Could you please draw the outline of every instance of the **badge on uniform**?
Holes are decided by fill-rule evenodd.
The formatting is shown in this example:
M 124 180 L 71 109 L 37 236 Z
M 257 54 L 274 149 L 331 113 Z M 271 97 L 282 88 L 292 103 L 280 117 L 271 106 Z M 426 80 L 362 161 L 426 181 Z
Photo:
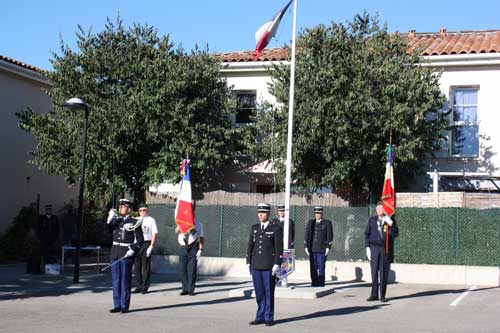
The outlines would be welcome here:
M 275 233 L 273 232 L 266 232 L 267 235 L 272 235 Z

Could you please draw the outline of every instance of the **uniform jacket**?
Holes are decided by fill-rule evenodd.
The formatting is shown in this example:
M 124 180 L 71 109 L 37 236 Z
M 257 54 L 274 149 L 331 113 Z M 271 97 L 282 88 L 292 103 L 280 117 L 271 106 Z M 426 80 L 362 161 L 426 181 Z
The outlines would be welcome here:
M 295 229 L 293 220 L 289 219 L 289 236 L 288 249 L 292 249 L 294 246 L 294 235 L 295 237 L 294 231 Z M 284 222 L 282 222 L 278 219 L 280 218 L 275 218 L 270 222 L 273 224 L 275 224 L 281 227 L 282 231 L 283 234 L 284 232 Z
M 261 222 L 252 226 L 249 238 L 247 252 L 246 262 L 251 265 L 251 269 L 262 270 L 271 270 L 274 265 L 281 265 L 281 257 L 283 250 L 283 237 L 282 230 L 278 225 L 270 223 L 268 225 L 264 230 L 261 230 Z
M 110 231 L 113 233 L 113 244 L 111 250 L 110 257 L 115 260 L 121 258 L 125 255 L 129 248 L 133 250 L 136 255 L 143 242 L 143 236 L 142 229 L 140 225 L 134 230 L 130 231 L 125 229 L 127 227 L 129 228 L 137 223 L 137 220 L 129 216 L 123 217 L 115 217 L 110 221 L 109 226 Z M 120 245 L 115 243 L 120 243 Z
M 304 246 L 309 249 L 310 252 L 314 251 L 317 252 L 324 252 L 327 248 L 331 250 L 333 239 L 333 234 L 332 221 L 323 219 L 317 224 L 315 219 L 310 219 L 307 223 L 305 233 Z M 315 238 L 315 231 L 317 231 L 317 238 Z
M 40 242 L 45 243 L 53 243 L 57 241 L 59 237 L 59 224 L 57 216 L 53 215 L 52 214 L 50 218 L 45 215 L 41 215 L 39 219 L 39 223 L 37 232 Z
M 383 222 L 382 227 L 382 234 L 381 236 L 378 230 L 378 216 L 371 216 L 368 220 L 367 225 L 365 231 L 365 247 L 374 246 L 380 246 L 385 247 L 386 239 L 386 235 L 385 231 L 388 227 L 389 235 L 389 251 L 388 256 L 390 261 L 393 262 L 394 250 L 394 238 L 398 237 L 399 231 L 397 224 L 394 217 L 392 218 L 393 222 L 393 226 L 389 226 L 386 222 Z

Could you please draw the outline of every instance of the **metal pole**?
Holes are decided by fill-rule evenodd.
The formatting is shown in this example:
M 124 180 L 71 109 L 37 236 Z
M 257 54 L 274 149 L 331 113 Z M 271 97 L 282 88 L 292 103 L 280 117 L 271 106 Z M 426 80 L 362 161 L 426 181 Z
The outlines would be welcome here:
M 285 211 L 284 234 L 284 249 L 288 249 L 289 237 L 290 202 L 290 191 L 292 159 L 292 148 L 293 126 L 294 93 L 295 70 L 296 24 L 297 0 L 295 0 L 294 3 L 293 20 L 292 51 L 291 59 L 290 76 L 289 105 L 288 125 L 287 144 L 286 172 L 285 189 Z
M 86 160 L 86 151 L 88 119 L 88 108 L 84 108 L 84 123 L 83 132 L 82 153 L 81 168 L 80 185 L 78 203 L 78 214 L 77 229 L 76 252 L 74 268 L 74 278 L 73 283 L 79 283 L 80 263 L 81 234 L 82 227 L 84 218 L 83 209 L 84 185 L 85 172 Z

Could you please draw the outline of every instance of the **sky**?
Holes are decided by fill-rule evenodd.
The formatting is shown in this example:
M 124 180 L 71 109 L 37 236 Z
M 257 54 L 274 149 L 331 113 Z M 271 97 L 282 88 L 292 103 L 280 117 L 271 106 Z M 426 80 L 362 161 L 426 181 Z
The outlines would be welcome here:
M 59 52 L 60 38 L 72 48 L 76 49 L 76 42 L 75 32 L 78 26 L 98 32 L 103 29 L 107 17 L 114 19 L 119 15 L 127 26 L 133 23 L 149 24 L 156 28 L 160 35 L 170 34 L 171 40 L 189 50 L 197 44 L 201 46 L 208 45 L 209 51 L 216 53 L 255 49 L 254 35 L 258 28 L 286 4 L 287 0 L 106 0 L 72 1 L 68 0 L 0 0 L 0 54 L 48 70 L 52 69 L 50 61 L 52 57 L 51 51 Z M 469 30 L 500 29 L 500 21 L 497 16 L 500 11 L 500 0 L 455 1 L 445 0 L 298 0 L 297 21 L 298 29 L 334 22 L 344 22 L 352 20 L 353 16 L 366 10 L 371 14 L 378 14 L 381 21 L 387 23 L 389 31 L 406 32 L 411 29 L 421 32 L 436 32 L 445 27 L 448 31 Z M 283 19 L 276 37 L 268 46 L 272 47 L 281 46 L 291 41 L 292 21 L 291 9 Z

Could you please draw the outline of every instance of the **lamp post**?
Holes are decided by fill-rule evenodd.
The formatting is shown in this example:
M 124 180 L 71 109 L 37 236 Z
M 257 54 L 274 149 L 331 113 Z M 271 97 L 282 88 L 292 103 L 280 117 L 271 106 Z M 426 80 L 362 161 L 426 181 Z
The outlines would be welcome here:
M 77 229 L 76 252 L 74 266 L 74 276 L 73 283 L 79 283 L 80 263 L 81 234 L 81 230 L 83 223 L 84 218 L 83 209 L 84 183 L 85 175 L 87 134 L 88 120 L 89 106 L 79 98 L 71 98 L 64 103 L 64 107 L 65 106 L 73 110 L 84 110 L 84 124 L 82 137 L 82 149 L 81 168 L 80 183 L 78 203 L 78 212 Z

